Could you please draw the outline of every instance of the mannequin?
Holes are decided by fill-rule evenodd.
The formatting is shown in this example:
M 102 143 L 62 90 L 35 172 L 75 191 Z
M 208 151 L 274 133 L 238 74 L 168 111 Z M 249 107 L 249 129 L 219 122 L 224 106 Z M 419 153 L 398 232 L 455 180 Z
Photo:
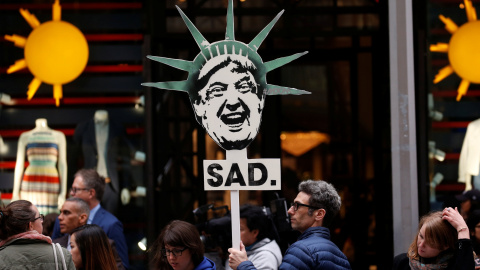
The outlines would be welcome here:
M 107 153 L 106 149 L 109 132 L 109 125 L 108 112 L 104 110 L 99 110 L 94 113 L 95 133 L 97 148 L 97 156 L 98 154 L 97 164 L 96 168 L 98 173 L 103 176 L 108 176 L 106 165 L 106 160 Z
M 478 140 L 480 133 L 480 119 L 478 119 L 469 123 L 463 143 L 460 155 L 459 164 L 459 175 L 458 182 L 465 183 L 465 190 L 467 191 L 473 188 L 480 189 L 480 178 L 479 174 L 480 166 L 480 144 Z
M 53 212 L 57 213 L 65 200 L 67 192 L 67 173 L 66 150 L 66 139 L 64 133 L 49 128 L 47 124 L 47 119 L 40 118 L 35 121 L 36 127 L 29 131 L 22 133 L 19 138 L 18 144 L 16 164 L 14 174 L 14 184 L 12 197 L 12 201 L 22 199 L 31 201 L 38 208 L 39 212 L 45 215 Z M 29 160 L 29 165 L 24 172 L 25 156 Z
M 106 178 L 106 186 L 101 205 L 108 211 L 114 214 L 117 212 L 121 189 L 126 184 L 121 184 L 118 176 L 119 164 L 118 160 L 128 159 L 128 164 L 131 158 L 138 156 L 138 152 L 133 145 L 127 138 L 125 128 L 113 121 L 106 110 L 97 110 L 92 119 L 86 121 L 79 124 L 75 131 L 74 138 L 75 142 L 81 145 L 84 161 L 84 168 L 95 168 L 100 175 Z M 126 148 L 128 153 L 124 153 Z

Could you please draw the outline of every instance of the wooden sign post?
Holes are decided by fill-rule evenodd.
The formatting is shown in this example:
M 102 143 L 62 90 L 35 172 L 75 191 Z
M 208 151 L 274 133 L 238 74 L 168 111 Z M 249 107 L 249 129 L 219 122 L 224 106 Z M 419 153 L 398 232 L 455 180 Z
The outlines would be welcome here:
M 246 149 L 240 150 L 230 150 L 226 151 L 226 160 L 204 160 L 204 182 L 205 190 L 230 190 L 231 204 L 232 243 L 233 247 L 240 248 L 240 229 L 239 196 L 239 190 L 279 190 L 281 186 L 280 174 L 281 170 L 280 159 L 256 159 L 248 160 Z

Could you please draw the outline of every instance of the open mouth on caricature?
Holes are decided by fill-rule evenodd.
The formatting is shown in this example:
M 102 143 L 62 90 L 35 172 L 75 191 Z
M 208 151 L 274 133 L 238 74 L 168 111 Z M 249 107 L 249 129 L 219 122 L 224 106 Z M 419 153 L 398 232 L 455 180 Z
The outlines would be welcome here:
M 240 131 L 247 118 L 247 114 L 244 112 L 238 113 L 240 112 L 234 112 L 236 113 L 223 114 L 220 118 L 223 123 L 228 127 L 230 132 L 236 132 Z

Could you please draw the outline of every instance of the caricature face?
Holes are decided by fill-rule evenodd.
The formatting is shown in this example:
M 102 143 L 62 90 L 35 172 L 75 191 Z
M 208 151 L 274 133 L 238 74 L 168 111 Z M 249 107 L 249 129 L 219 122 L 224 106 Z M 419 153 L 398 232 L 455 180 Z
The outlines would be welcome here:
M 240 61 L 229 58 L 206 72 L 202 70 L 199 78 L 206 81 L 206 85 L 199 90 L 197 101 L 192 103 L 198 119 L 214 141 L 226 150 L 239 150 L 244 148 L 254 139 L 258 132 L 260 125 L 262 112 L 265 100 L 262 87 L 255 79 L 250 68 L 244 67 L 249 64 L 253 66 L 251 62 L 243 60 L 243 65 Z

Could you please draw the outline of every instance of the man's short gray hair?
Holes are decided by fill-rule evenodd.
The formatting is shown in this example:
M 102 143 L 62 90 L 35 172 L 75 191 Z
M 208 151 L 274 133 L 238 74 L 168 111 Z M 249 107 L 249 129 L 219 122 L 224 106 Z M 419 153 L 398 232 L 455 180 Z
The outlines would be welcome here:
M 79 212 L 77 213 L 80 215 L 85 213 L 87 216 L 88 217 L 90 213 L 90 209 L 88 204 L 83 200 L 79 198 L 75 197 L 71 197 L 67 199 L 66 200 L 66 201 L 73 202 L 75 203 Z
M 307 180 L 299 183 L 299 192 L 303 192 L 310 195 L 309 205 L 321 208 L 325 210 L 326 212 L 323 223 L 323 226 L 328 226 L 333 220 L 339 211 L 341 206 L 341 199 L 336 190 L 332 185 L 322 180 Z M 310 216 L 313 213 L 314 209 L 309 209 Z

